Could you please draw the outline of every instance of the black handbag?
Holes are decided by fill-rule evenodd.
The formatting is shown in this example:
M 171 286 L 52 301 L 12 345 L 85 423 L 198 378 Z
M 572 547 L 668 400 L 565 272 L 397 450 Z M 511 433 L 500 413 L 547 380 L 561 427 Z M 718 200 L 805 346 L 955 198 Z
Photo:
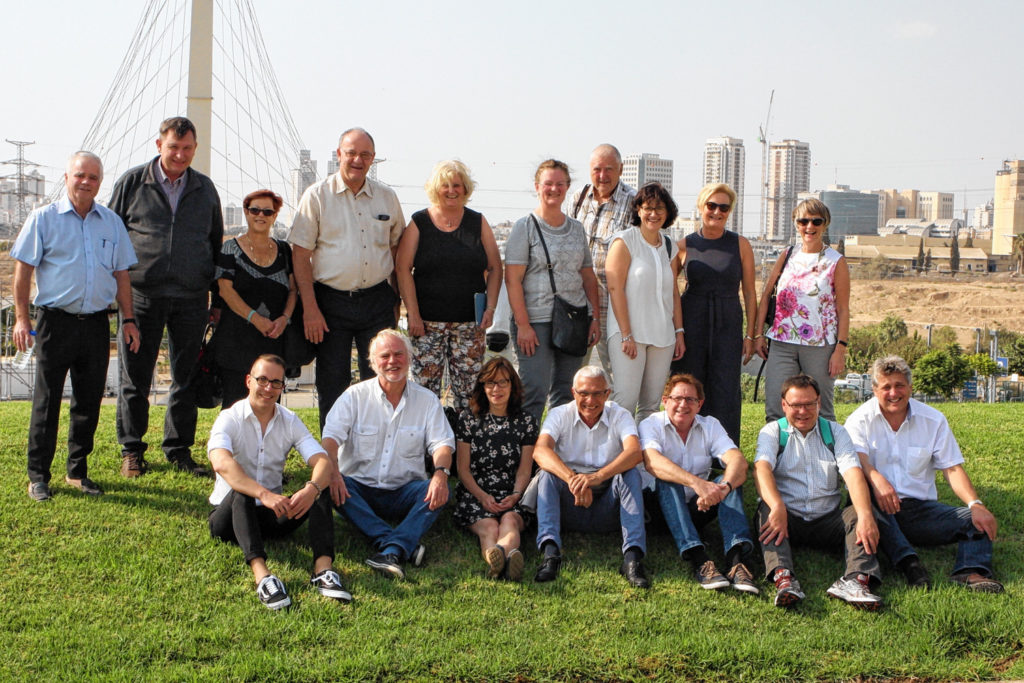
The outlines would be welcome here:
M 187 380 L 189 388 L 193 391 L 195 403 L 198 408 L 208 409 L 220 407 L 223 398 L 222 381 L 215 360 L 213 340 L 215 327 L 212 323 L 208 323 L 204 332 L 203 339 L 197 360 Z
M 291 321 L 286 327 L 282 334 L 283 340 L 283 354 L 286 368 L 285 377 L 294 379 L 300 376 L 302 367 L 312 362 L 316 354 L 316 346 L 305 337 L 303 319 L 303 313 L 301 299 L 297 299 L 296 304 L 291 316 Z
M 576 306 L 569 303 L 557 293 L 549 253 L 541 231 L 532 213 L 530 219 L 537 231 L 541 245 L 544 250 L 553 298 L 551 321 L 551 346 L 569 356 L 583 357 L 589 349 L 588 339 L 591 319 L 587 305 Z

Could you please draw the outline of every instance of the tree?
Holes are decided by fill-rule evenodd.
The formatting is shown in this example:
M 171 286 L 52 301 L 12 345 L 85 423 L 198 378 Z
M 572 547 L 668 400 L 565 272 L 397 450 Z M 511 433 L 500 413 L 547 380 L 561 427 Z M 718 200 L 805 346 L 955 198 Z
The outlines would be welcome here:
M 987 353 L 978 353 L 967 356 L 968 363 L 979 377 L 988 377 L 997 376 L 1001 371 L 1000 366 Z
M 924 269 L 927 273 L 927 271 L 931 270 L 932 264 L 932 251 L 930 247 L 926 253 L 924 263 Z
M 1008 369 L 1010 373 L 1024 374 L 1024 336 L 1019 336 L 1006 347 L 1001 346 L 1008 359 Z
M 915 264 L 915 268 L 918 273 L 922 272 L 925 262 L 924 241 L 923 237 L 920 239 L 918 252 Z
M 974 233 L 973 229 L 967 232 L 967 236 L 965 242 L 965 248 L 974 248 Z
M 908 332 L 907 326 L 901 318 L 894 314 L 888 314 L 878 325 L 878 333 L 880 341 L 884 344 L 889 344 L 907 336 Z
M 1015 234 L 1013 238 L 1011 249 L 1011 255 L 1015 264 L 1016 270 L 1019 273 L 1024 272 L 1024 234 Z
M 958 239 L 954 237 L 951 244 L 950 251 L 950 268 L 954 273 L 959 271 L 960 265 L 960 260 L 959 243 Z
M 959 391 L 972 374 L 972 369 L 960 346 L 954 343 L 943 348 L 930 351 L 919 359 L 914 369 L 914 385 L 917 390 L 929 395 L 939 394 L 948 400 L 954 392 Z
M 845 256 L 845 237 L 841 237 L 836 249 L 840 254 Z
M 934 330 L 932 336 L 932 343 L 933 347 L 942 347 L 957 343 L 957 334 L 955 330 L 949 326 L 943 326 Z

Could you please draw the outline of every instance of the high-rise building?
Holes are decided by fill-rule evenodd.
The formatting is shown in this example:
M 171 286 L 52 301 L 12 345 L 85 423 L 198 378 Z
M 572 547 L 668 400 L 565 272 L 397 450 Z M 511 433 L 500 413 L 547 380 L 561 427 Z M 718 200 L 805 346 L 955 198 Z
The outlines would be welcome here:
M 985 204 L 977 206 L 974 211 L 974 220 L 972 227 L 981 230 L 987 229 L 993 227 L 993 219 L 994 209 L 993 202 L 990 201 Z
M 920 191 L 917 197 L 917 217 L 923 219 L 934 221 L 949 219 L 953 219 L 954 197 L 953 193 L 929 191 Z
M 337 154 L 337 149 L 331 151 L 330 161 L 327 162 L 327 165 L 325 177 L 329 177 L 337 172 L 339 168 L 339 164 Z
M 1003 161 L 1003 168 L 996 172 L 992 240 L 992 254 L 1007 255 L 1012 252 L 1014 236 L 1024 234 L 1024 160 Z
M 792 213 L 797 203 L 797 194 L 809 191 L 810 169 L 810 156 L 809 143 L 796 140 L 785 140 L 769 144 L 767 215 L 767 239 L 776 241 L 791 242 L 794 233 Z
M 742 235 L 743 221 L 743 205 L 745 170 L 745 151 L 742 139 L 725 136 L 722 137 L 706 139 L 703 161 L 704 177 L 703 183 L 726 183 L 737 193 L 736 204 L 730 214 L 726 225 L 727 229 Z
M 659 182 L 671 196 L 673 190 L 672 186 L 673 178 L 673 161 L 661 158 L 658 154 L 643 153 L 628 155 L 623 158 L 623 172 L 620 180 L 637 189 L 650 182 Z
M 854 190 L 846 185 L 831 185 L 825 190 L 798 194 L 798 202 L 810 198 L 820 199 L 828 208 L 831 215 L 831 221 L 828 232 L 829 242 L 834 245 L 841 239 L 853 235 L 878 235 L 879 194 Z
M 311 159 L 311 152 L 307 149 L 301 149 L 299 159 L 298 168 L 291 170 L 291 202 L 292 206 L 297 206 L 302 195 L 305 190 L 316 181 L 317 177 L 316 168 L 316 161 Z

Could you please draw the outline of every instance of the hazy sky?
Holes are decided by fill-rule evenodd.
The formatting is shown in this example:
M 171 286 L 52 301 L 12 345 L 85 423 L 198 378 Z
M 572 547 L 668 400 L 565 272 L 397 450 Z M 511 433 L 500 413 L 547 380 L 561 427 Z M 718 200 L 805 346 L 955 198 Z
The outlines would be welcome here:
M 521 215 L 533 207 L 532 169 L 547 156 L 565 159 L 584 183 L 590 150 L 599 142 L 613 142 L 625 153 L 652 152 L 675 161 L 674 194 L 686 214 L 701 183 L 701 156 L 705 138 L 726 135 L 743 138 L 747 152 L 747 232 L 757 223 L 761 152 L 756 137 L 775 89 L 769 139 L 795 138 L 811 143 L 813 190 L 837 182 L 861 189 L 889 187 L 956 192 L 956 210 L 988 201 L 1001 160 L 1024 157 L 1021 33 L 1024 2 L 1006 1 L 692 3 L 679 1 L 461 3 L 252 0 L 272 62 L 303 144 L 312 150 L 321 172 L 342 128 L 363 125 L 376 137 L 381 178 L 397 187 L 408 214 L 426 203 L 422 185 L 435 161 L 455 156 L 470 164 L 480 189 L 472 205 L 496 221 Z M 7 4 L 0 55 L 5 66 L 0 138 L 37 141 L 25 154 L 54 178 L 68 153 L 79 147 L 125 54 L 145 3 L 50 0 Z M 12 159 L 16 148 L 0 141 L 0 160 Z

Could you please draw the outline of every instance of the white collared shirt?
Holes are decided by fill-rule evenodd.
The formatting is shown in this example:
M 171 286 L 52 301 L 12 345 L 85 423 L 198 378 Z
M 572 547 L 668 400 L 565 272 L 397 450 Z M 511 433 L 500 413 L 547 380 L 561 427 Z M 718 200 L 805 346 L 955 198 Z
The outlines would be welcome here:
M 550 435 L 555 443 L 555 452 L 566 465 L 579 472 L 593 472 L 610 463 L 623 451 L 626 437 L 638 435 L 634 419 L 626 410 L 610 399 L 605 403 L 601 416 L 593 427 L 588 427 L 579 415 L 575 401 L 549 410 L 540 433 Z
M 455 445 L 454 436 L 437 396 L 409 379 L 397 407 L 393 407 L 376 377 L 348 387 L 328 413 L 322 433 L 324 439 L 331 438 L 340 445 L 338 460 L 340 472 L 365 485 L 383 489 L 394 490 L 412 481 L 428 479 L 425 461 L 426 454 L 432 455 L 440 448 L 446 446 L 454 452 Z
M 839 423 L 830 422 L 835 450 L 834 454 L 824 445 L 818 423 L 805 437 L 793 425 L 788 426 L 788 440 L 782 455 L 778 454 L 780 429 L 777 421 L 771 421 L 759 431 L 755 461 L 766 461 L 773 469 L 777 488 L 788 511 L 797 515 L 807 521 L 812 521 L 838 508 L 841 500 L 839 479 L 849 468 L 860 467 L 858 456 L 849 435 Z
M 247 475 L 269 490 L 278 494 L 282 493 L 282 478 L 286 457 L 292 448 L 296 449 L 306 463 L 317 454 L 327 454 L 297 415 L 283 406 L 275 405 L 275 413 L 269 422 L 264 434 L 258 418 L 253 412 L 249 401 L 246 397 L 220 413 L 213 426 L 207 445 L 208 454 L 218 448 L 228 450 Z M 217 473 L 214 489 L 209 498 L 210 504 L 217 505 L 231 492 L 231 486 Z M 262 504 L 256 499 L 257 506 Z
M 737 448 L 716 417 L 696 415 L 685 442 L 669 419 L 668 414 L 663 411 L 651 415 L 640 423 L 639 431 L 642 448 L 654 450 L 661 454 L 684 470 L 704 480 L 709 479 L 714 459 L 720 459 L 727 451 Z M 689 487 L 684 487 L 686 500 L 691 500 L 696 493 Z
M 873 397 L 855 410 L 847 419 L 845 424 L 858 452 L 867 454 L 872 464 L 890 483 L 900 497 L 922 500 L 937 500 L 935 480 L 936 470 L 943 470 L 963 463 L 964 459 L 945 416 L 934 408 L 914 399 L 909 400 L 907 417 L 896 432 L 891 428 L 881 411 L 877 399 Z

